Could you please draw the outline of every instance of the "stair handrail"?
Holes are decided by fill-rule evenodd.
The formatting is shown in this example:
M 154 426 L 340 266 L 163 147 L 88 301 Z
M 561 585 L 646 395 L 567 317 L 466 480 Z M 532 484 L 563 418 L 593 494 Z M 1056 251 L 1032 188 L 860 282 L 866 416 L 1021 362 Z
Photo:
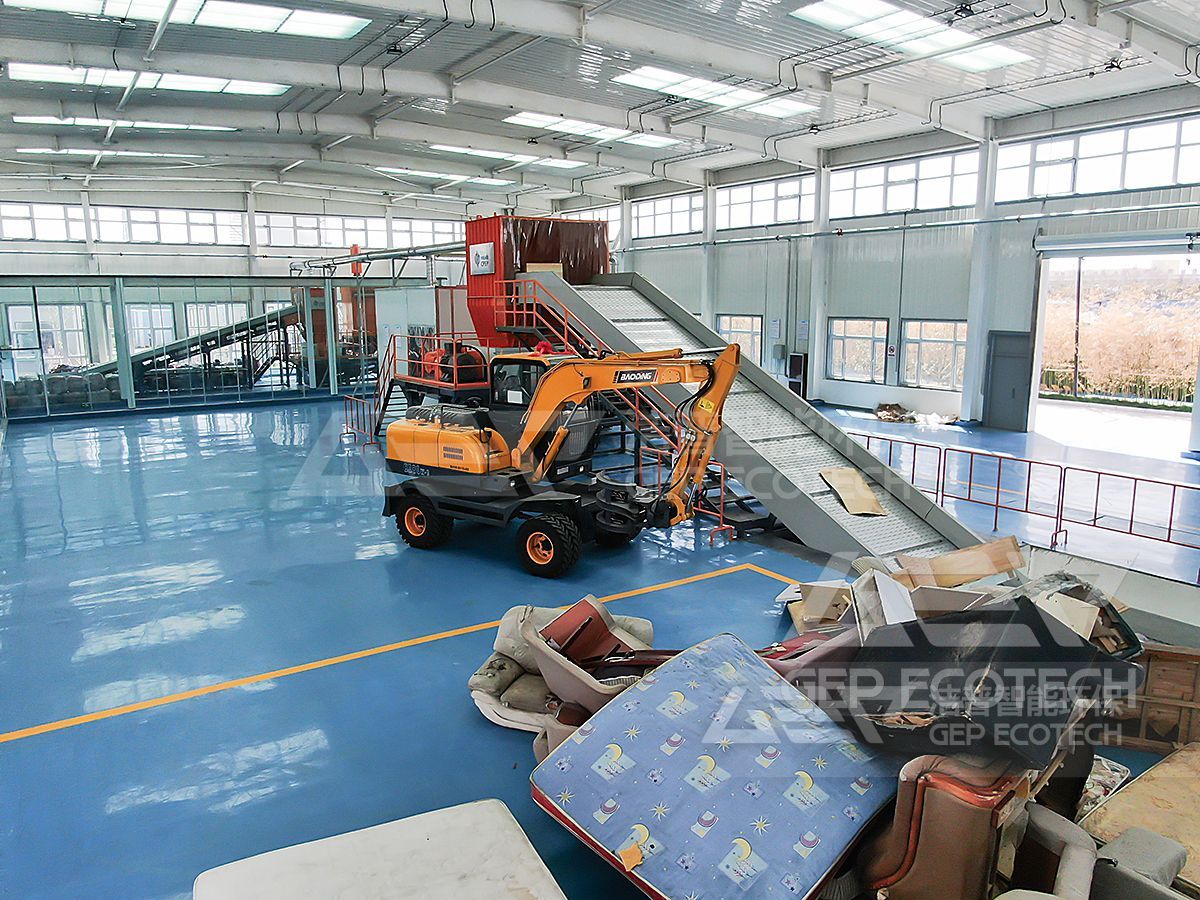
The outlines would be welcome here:
M 370 403 L 370 417 L 374 427 L 372 434 L 378 434 L 387 407 L 387 403 L 398 375 L 398 350 L 399 338 L 408 336 L 393 333 L 389 337 L 383 359 L 377 371 L 377 382 Z

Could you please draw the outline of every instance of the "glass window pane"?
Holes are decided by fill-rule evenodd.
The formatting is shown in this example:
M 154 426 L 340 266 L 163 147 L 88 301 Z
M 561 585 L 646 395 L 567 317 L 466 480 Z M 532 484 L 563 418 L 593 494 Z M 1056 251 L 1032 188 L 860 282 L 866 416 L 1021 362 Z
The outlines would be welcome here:
M 1170 122 L 1136 127 L 1130 129 L 1128 135 L 1128 150 L 1135 151 L 1172 147 L 1176 144 L 1179 126 L 1177 122 Z
M 1080 193 L 1089 193 L 1119 190 L 1121 186 L 1122 162 L 1121 155 L 1088 159 L 1081 159 L 1078 163 L 1076 181 L 1076 190 Z
M 1124 151 L 1125 131 L 1123 130 L 1108 131 L 1079 136 L 1079 157 L 1083 158 L 1119 154 Z
M 1072 189 L 1073 173 L 1074 166 L 1072 162 L 1038 166 L 1034 172 L 1034 194 L 1038 196 L 1045 196 L 1071 193 Z
M 1125 188 L 1141 188 L 1169 184 L 1174 182 L 1175 155 L 1176 151 L 1174 147 L 1169 148 L 1128 153 L 1126 160 Z

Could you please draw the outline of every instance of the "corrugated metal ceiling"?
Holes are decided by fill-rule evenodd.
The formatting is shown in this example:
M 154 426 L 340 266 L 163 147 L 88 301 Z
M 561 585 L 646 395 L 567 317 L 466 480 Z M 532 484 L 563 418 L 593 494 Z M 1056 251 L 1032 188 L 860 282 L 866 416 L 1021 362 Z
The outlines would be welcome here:
M 706 67 L 662 62 L 648 55 L 557 40 L 541 40 L 524 47 L 530 38 L 488 28 L 486 18 L 474 28 L 335 0 L 288 0 L 291 7 L 356 14 L 372 22 L 351 40 L 330 40 L 189 26 L 168 27 L 159 50 L 282 60 L 460 74 L 484 65 L 477 79 L 556 96 L 565 102 L 586 101 L 623 111 L 633 129 L 641 112 L 690 121 L 742 134 L 751 147 L 761 141 L 768 156 L 781 134 L 791 141 L 780 146 L 838 147 L 930 130 L 933 125 L 844 97 L 799 91 L 792 97 L 817 107 L 814 112 L 781 121 L 742 110 L 729 111 L 612 82 L 613 77 L 643 65 L 660 65 L 698 77 L 720 78 Z M 1106 62 L 1121 55 L 1113 38 L 1065 25 L 1004 38 L 1003 43 L 1030 56 L 1030 61 L 988 73 L 968 73 L 941 60 L 905 60 L 892 50 L 830 32 L 790 15 L 804 0 L 621 0 L 605 4 L 603 12 L 682 34 L 718 41 L 724 46 L 775 61 L 784 81 L 793 62 L 842 76 L 872 68 L 866 80 L 893 91 L 936 100 L 930 107 L 935 120 L 940 109 L 1003 117 L 1179 84 L 1167 68 L 1129 57 L 1118 71 L 1106 70 Z M 496 107 L 416 97 L 392 111 L 394 103 L 377 92 L 357 91 L 348 83 L 341 93 L 296 87 L 280 98 L 137 91 L 129 106 L 131 116 L 139 104 L 179 104 L 220 109 L 315 111 L 372 116 L 388 110 L 389 117 L 478 133 L 477 146 L 490 134 L 522 141 L 536 136 L 542 146 L 581 147 L 585 140 L 546 134 L 500 122 L 509 111 Z M 48 40 L 142 51 L 148 44 L 155 24 L 0 7 L 0 35 L 7 39 Z M 1146 0 L 1127 14 L 1187 40 L 1200 40 L 1200 29 L 1192 0 Z M 1030 25 L 1032 14 L 1005 0 L 980 0 L 972 5 L 976 14 L 954 25 L 986 37 Z M 45 99 L 51 115 L 53 98 L 115 99 L 119 91 L 8 82 L 0 79 L 0 98 Z M 696 139 L 660 150 L 620 144 L 607 145 L 604 152 L 646 162 L 717 149 Z M 892 0 L 919 14 L 949 18 L 945 0 Z M 697 167 L 721 167 L 754 154 L 748 151 L 696 158 Z M 390 142 L 389 148 L 421 159 L 420 144 Z M 728 81 L 771 93 L 772 83 L 731 77 Z M 554 173 L 563 177 L 594 172 L 590 168 Z

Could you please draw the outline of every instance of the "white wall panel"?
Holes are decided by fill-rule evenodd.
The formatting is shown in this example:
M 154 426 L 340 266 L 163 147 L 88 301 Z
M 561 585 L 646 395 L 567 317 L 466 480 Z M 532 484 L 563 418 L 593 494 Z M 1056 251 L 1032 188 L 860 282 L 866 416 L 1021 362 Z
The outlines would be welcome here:
M 900 314 L 904 319 L 966 319 L 970 284 L 972 226 L 955 226 L 909 232 L 904 242 L 903 253 L 903 292 Z
M 688 248 L 634 251 L 630 254 L 632 270 L 642 275 L 679 304 L 694 313 L 700 312 L 703 257 L 701 248 L 697 247 Z
M 835 317 L 894 318 L 898 310 L 901 286 L 900 271 L 901 233 L 851 235 L 829 240 L 826 245 L 830 248 L 830 275 L 828 316 Z

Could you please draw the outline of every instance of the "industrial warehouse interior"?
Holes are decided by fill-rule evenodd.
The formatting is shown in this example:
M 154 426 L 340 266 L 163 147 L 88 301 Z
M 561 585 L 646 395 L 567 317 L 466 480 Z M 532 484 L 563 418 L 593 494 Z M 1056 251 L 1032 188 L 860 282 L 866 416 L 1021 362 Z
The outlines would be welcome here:
M 0 896 L 18 898 L 781 898 L 824 900 L 1149 900 L 1200 895 L 1200 9 L 1183 0 L 0 0 Z

